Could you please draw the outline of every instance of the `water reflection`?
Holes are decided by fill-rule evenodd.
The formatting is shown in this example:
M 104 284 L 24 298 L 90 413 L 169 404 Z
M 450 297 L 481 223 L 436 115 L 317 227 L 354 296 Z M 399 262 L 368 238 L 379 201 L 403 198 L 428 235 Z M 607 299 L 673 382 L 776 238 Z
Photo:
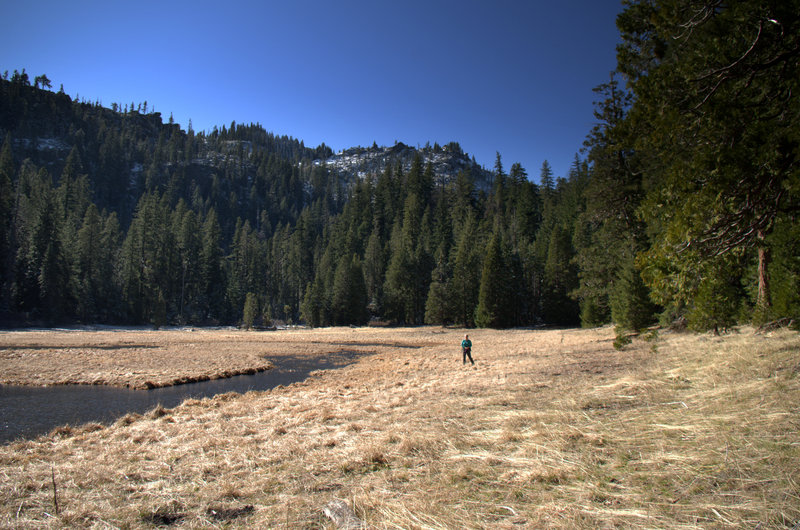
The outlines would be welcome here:
M 9 385 L 0 385 L 0 444 L 20 438 L 30 438 L 48 432 L 57 426 L 68 424 L 76 425 L 91 422 L 109 423 L 128 413 L 143 413 L 159 405 L 171 409 L 190 397 L 199 399 L 229 392 L 244 393 L 251 390 L 266 390 L 304 380 L 312 371 L 341 367 L 351 361 L 353 356 L 339 355 L 334 358 L 309 358 L 283 357 L 272 361 L 276 368 L 255 374 L 147 390 L 135 390 L 97 385 L 60 385 L 48 387 L 32 387 Z

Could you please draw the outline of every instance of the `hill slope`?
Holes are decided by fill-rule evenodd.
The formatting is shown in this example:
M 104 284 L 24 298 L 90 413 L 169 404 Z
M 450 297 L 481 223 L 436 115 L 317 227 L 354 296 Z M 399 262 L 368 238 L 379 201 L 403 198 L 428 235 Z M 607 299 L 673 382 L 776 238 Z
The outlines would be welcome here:
M 324 324 L 364 323 L 369 317 L 422 323 L 435 252 L 448 253 L 455 246 L 454 227 L 470 216 L 483 223 L 493 175 L 479 166 L 455 143 L 414 148 L 398 143 L 391 147 L 352 148 L 335 155 L 325 144 L 310 149 L 300 140 L 271 133 L 258 124 L 231 124 L 206 133 L 185 129 L 145 107 L 91 104 L 32 86 L 17 74 L 12 80 L 0 79 L 0 223 L 0 322 L 10 325 L 69 322 L 210 324 L 242 322 L 248 293 L 252 319 L 258 324 L 275 319 Z M 513 180 L 515 232 L 529 240 L 539 222 L 540 205 L 534 186 L 521 170 Z M 404 232 L 430 235 L 435 224 L 437 240 L 414 241 L 414 268 L 395 271 L 405 278 L 388 274 L 397 251 Z M 332 276 L 343 259 L 351 262 L 355 254 L 357 262 L 350 276 L 358 281 L 336 286 Z M 468 276 L 479 274 L 480 262 L 470 258 Z M 532 310 L 517 312 L 519 320 L 538 318 Z M 411 293 L 404 289 L 413 274 L 417 281 Z M 477 305 L 474 295 L 469 299 L 460 305 Z M 370 261 L 369 288 L 364 264 Z M 509 209 L 492 203 L 492 212 Z M 471 318 L 472 311 L 462 311 L 462 318 Z M 367 243 L 374 240 L 368 257 Z
M 291 166 L 321 167 L 325 166 L 334 171 L 345 190 L 368 174 L 378 175 L 388 166 L 400 166 L 407 171 L 418 153 L 426 166 L 430 162 L 437 179 L 442 182 L 452 181 L 459 171 L 469 171 L 479 189 L 487 189 L 492 175 L 463 152 L 457 143 L 419 149 L 398 143 L 391 147 L 351 148 L 335 154 L 324 143 L 316 148 L 307 148 L 301 140 L 268 132 L 259 124 L 231 124 L 206 132 L 184 130 L 170 119 L 164 124 L 161 113 L 130 109 L 108 108 L 95 104 L 74 101 L 66 94 L 53 92 L 0 79 L 0 146 L 7 135 L 11 138 L 13 155 L 18 162 L 27 159 L 36 165 L 47 167 L 57 179 L 72 149 L 76 147 L 100 207 L 109 207 L 125 219 L 129 218 L 140 194 L 153 186 L 172 184 L 186 201 L 191 201 L 192 196 L 179 190 L 190 191 L 191 180 L 197 180 L 201 188 L 216 175 L 237 176 L 241 183 L 232 183 L 231 190 L 242 198 L 246 197 L 270 156 L 289 165 L 269 172 L 268 178 L 286 178 L 280 173 L 293 171 Z M 307 171 L 298 174 L 308 195 L 294 207 L 298 211 L 325 190 L 313 190 L 321 184 Z M 102 201 L 111 195 L 117 201 Z M 124 192 L 128 195 L 125 200 L 118 196 Z

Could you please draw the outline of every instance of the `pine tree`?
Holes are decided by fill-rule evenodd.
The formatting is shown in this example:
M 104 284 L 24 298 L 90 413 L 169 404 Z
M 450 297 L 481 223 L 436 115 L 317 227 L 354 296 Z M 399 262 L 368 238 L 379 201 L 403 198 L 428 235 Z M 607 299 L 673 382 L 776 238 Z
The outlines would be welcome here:
M 116 323 L 122 321 L 124 317 L 124 309 L 122 299 L 122 292 L 117 273 L 119 266 L 123 234 L 116 213 L 111 213 L 104 218 L 95 264 L 95 269 L 100 271 L 96 274 L 99 279 L 97 284 L 100 316 L 100 321 Z
M 91 200 L 89 190 L 89 185 L 77 148 L 73 147 L 66 159 L 65 164 L 60 176 L 58 189 L 59 205 L 59 214 L 65 220 L 70 219 L 72 224 L 80 223 Z
M 567 325 L 575 324 L 578 320 L 579 310 L 576 302 L 568 296 L 577 285 L 577 272 L 572 264 L 573 252 L 570 233 L 560 225 L 556 225 L 550 233 L 547 255 L 543 271 L 542 308 L 545 321 L 552 324 Z
M 503 328 L 512 326 L 512 320 L 508 310 L 509 302 L 511 281 L 501 247 L 500 236 L 495 233 L 486 249 L 486 255 L 483 262 L 478 300 L 478 305 L 475 312 L 475 324 L 480 327 Z
M 542 190 L 546 199 L 555 189 L 555 184 L 554 175 L 551 167 L 548 161 L 546 159 L 542 164 L 540 171 L 540 186 Z
M 153 295 L 152 308 L 150 312 L 150 322 L 156 330 L 164 326 L 167 322 L 167 302 L 163 293 L 160 287 L 156 287 Z
M 252 230 L 248 221 L 243 222 L 239 219 L 235 230 L 230 254 L 227 260 L 227 288 L 226 295 L 231 308 L 238 308 L 243 307 L 247 293 L 257 291 L 257 282 L 252 265 L 258 257 L 252 236 Z
M 249 291 L 246 295 L 244 304 L 242 320 L 242 328 L 249 330 L 253 327 L 258 311 L 258 303 L 256 295 Z
M 0 153 L 0 311 L 7 310 L 10 304 L 10 292 L 13 275 L 14 251 L 14 236 L 12 223 L 15 198 L 15 180 L 16 170 L 12 151 L 10 134 L 6 134 Z
M 481 258 L 480 254 L 483 250 L 477 239 L 476 223 L 472 215 L 468 215 L 460 234 L 455 251 L 453 266 L 453 275 L 450 284 L 449 297 L 453 305 L 453 316 L 455 323 L 470 327 L 475 324 L 474 317 L 479 295 L 481 281 Z
M 696 294 L 686 312 L 686 319 L 689 328 L 696 331 L 703 332 L 711 330 L 718 334 L 731 328 L 736 322 L 745 299 L 742 286 L 741 267 L 736 257 L 728 255 L 717 259 L 715 264 L 708 263 L 706 271 L 700 279 Z
M 153 299 L 149 296 L 152 285 L 149 281 L 152 274 L 148 274 L 148 266 L 152 267 L 153 263 L 147 263 L 152 257 L 152 253 L 147 251 L 153 247 L 148 244 L 148 231 L 152 225 L 154 196 L 147 194 L 140 199 L 134 218 L 127 232 L 122 249 L 121 281 L 123 290 L 123 295 L 127 303 L 130 318 L 136 322 L 142 322 L 148 319 L 148 310 Z
M 29 293 L 35 295 L 28 299 L 30 309 L 35 309 L 50 322 L 60 320 L 67 314 L 67 305 L 70 300 L 69 292 L 70 274 L 69 267 L 59 235 L 61 228 L 61 221 L 54 191 L 51 186 L 49 175 L 43 169 L 39 175 L 29 203 L 32 207 L 28 213 L 32 216 L 27 219 L 29 239 L 27 245 L 23 248 L 27 251 L 22 261 L 25 265 L 25 271 Z
M 365 251 L 363 269 L 364 267 L 365 285 L 367 290 L 368 304 L 370 311 L 374 316 L 381 312 L 383 305 L 383 288 L 385 272 L 385 265 L 383 255 L 383 246 L 381 242 L 378 228 L 376 227 L 371 234 Z
M 401 229 L 399 224 L 395 224 L 390 245 L 391 255 L 386 274 L 386 285 L 387 307 L 394 318 L 409 324 L 416 324 L 424 322 L 425 302 L 429 286 L 431 269 L 430 242 L 430 214 L 428 209 L 421 206 L 417 193 L 410 193 L 406 199 Z
M 460 171 L 456 177 L 454 195 L 451 213 L 452 213 L 452 226 L 453 236 L 456 240 L 460 238 L 462 230 L 468 219 L 475 220 L 476 210 L 475 204 L 476 200 L 474 185 L 469 171 Z
M 189 209 L 181 199 L 173 214 L 172 228 L 177 246 L 178 257 L 180 269 L 180 290 L 178 308 L 178 317 L 181 322 L 194 321 L 198 318 L 197 312 L 201 294 L 201 278 L 200 269 L 202 245 L 200 226 L 195 212 Z
M 96 321 L 99 317 L 100 308 L 103 294 L 101 290 L 102 272 L 99 268 L 98 260 L 102 255 L 102 250 L 99 246 L 102 242 L 102 221 L 96 207 L 92 204 L 87 210 L 81 227 L 77 235 L 77 241 L 75 255 L 75 269 L 73 273 L 76 285 L 77 315 L 85 322 Z
M 385 288 L 386 312 L 391 318 L 404 323 L 415 324 L 414 307 L 415 294 L 412 279 L 415 272 L 415 266 L 410 246 L 405 240 L 402 234 L 399 223 L 396 223 L 390 243 L 391 255 L 386 274 Z
M 529 182 L 526 170 L 518 163 L 514 163 L 511 167 L 509 174 L 509 192 L 510 200 L 506 201 L 506 224 L 511 240 L 512 248 L 519 253 L 533 238 L 541 221 L 541 212 L 538 188 L 535 183 Z
M 649 292 L 642 279 L 639 271 L 635 266 L 631 258 L 625 259 L 610 290 L 609 296 L 611 316 L 619 331 L 639 331 L 654 322 L 655 308 L 649 297 Z
M 213 208 L 207 215 L 202 227 L 202 243 L 200 267 L 200 291 L 202 295 L 205 309 L 204 321 L 221 319 L 224 314 L 224 280 L 222 266 L 221 231 L 216 212 Z
M 495 167 L 493 174 L 493 181 L 492 196 L 487 205 L 487 214 L 488 224 L 497 227 L 504 227 L 506 223 L 504 216 L 505 212 L 507 188 L 506 176 L 503 167 L 499 151 L 496 155 Z
M 87 174 L 81 174 L 82 166 L 76 149 L 74 147 L 68 157 L 60 178 L 60 183 L 56 191 L 58 206 L 60 244 L 66 261 L 70 270 L 68 288 L 68 295 L 71 301 L 79 296 L 79 278 L 80 270 L 78 266 L 79 257 L 76 252 L 79 247 L 78 234 L 85 220 L 85 214 L 92 205 L 90 187 Z
M 448 242 L 442 242 L 436 252 L 436 265 L 431 274 L 431 280 L 426 301 L 425 314 L 425 323 L 430 324 L 444 324 L 451 320 L 453 311 L 451 301 L 449 295 L 449 286 L 451 274 L 450 268 Z
M 335 261 L 333 245 L 329 243 L 320 257 L 314 280 L 306 289 L 301 310 L 302 318 L 313 327 L 326 326 L 333 324 L 333 318 L 331 304 L 334 279 L 337 262 Z
M 420 233 L 414 249 L 414 271 L 412 279 L 414 286 L 414 319 L 415 323 L 423 323 L 424 320 L 426 300 L 432 276 L 431 276 L 434 266 L 433 250 L 431 246 L 433 231 L 431 224 L 431 212 L 430 207 L 426 207 L 420 223 Z
M 336 325 L 345 325 L 351 323 L 351 292 L 354 287 L 351 283 L 350 266 L 351 258 L 347 256 L 342 256 L 339 261 L 335 270 L 331 304 L 331 308 L 333 316 L 333 323 Z
M 368 321 L 367 300 L 367 293 L 361 263 L 357 255 L 353 254 L 350 258 L 343 256 L 337 266 L 334 279 L 332 298 L 332 308 L 335 325 L 346 325 L 350 324 L 363 325 Z
M 641 174 L 633 170 L 633 153 L 624 147 L 625 133 L 625 109 L 630 106 L 631 97 L 620 88 L 617 80 L 613 77 L 609 82 L 594 89 L 603 99 L 596 103 L 595 117 L 599 122 L 591 131 L 585 143 L 589 149 L 589 158 L 593 164 L 589 181 L 584 193 L 586 211 L 578 218 L 578 227 L 573 238 L 577 252 L 576 261 L 579 266 L 580 285 L 574 294 L 581 304 L 581 321 L 584 326 L 601 325 L 613 319 L 623 329 L 635 330 L 651 320 L 651 315 L 638 315 L 632 318 L 626 308 L 630 306 L 654 311 L 656 307 L 646 302 L 648 293 L 641 280 L 629 277 L 635 270 L 634 259 L 646 246 L 645 227 L 635 213 L 642 200 Z M 611 296 L 615 299 L 616 311 L 612 311 Z M 632 289 L 628 294 L 622 290 L 626 285 Z
M 418 150 L 415 154 L 411 167 L 407 175 L 407 184 L 405 188 L 407 195 L 415 195 L 418 201 L 417 206 L 421 211 L 416 212 L 418 216 L 422 216 L 422 211 L 430 202 L 433 185 L 433 178 L 432 169 L 430 165 L 424 170 L 422 166 L 422 157 Z
M 312 283 L 307 286 L 303 301 L 301 308 L 301 317 L 310 327 L 317 327 L 325 325 L 325 315 L 326 311 L 324 297 L 322 291 L 323 290 L 320 279 L 316 278 Z
M 788 216 L 777 223 L 770 237 L 770 247 L 774 249 L 770 269 L 773 310 L 776 315 L 784 316 L 800 322 L 800 223 Z

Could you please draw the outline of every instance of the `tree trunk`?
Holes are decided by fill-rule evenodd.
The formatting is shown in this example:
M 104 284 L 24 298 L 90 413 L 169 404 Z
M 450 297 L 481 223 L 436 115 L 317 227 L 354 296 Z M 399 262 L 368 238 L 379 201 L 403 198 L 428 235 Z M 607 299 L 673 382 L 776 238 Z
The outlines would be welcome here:
M 762 311 L 767 310 L 771 305 L 771 300 L 769 288 L 768 266 L 770 259 L 770 253 L 765 241 L 765 235 L 763 230 L 759 230 L 757 235 L 758 243 L 758 279 L 757 310 Z

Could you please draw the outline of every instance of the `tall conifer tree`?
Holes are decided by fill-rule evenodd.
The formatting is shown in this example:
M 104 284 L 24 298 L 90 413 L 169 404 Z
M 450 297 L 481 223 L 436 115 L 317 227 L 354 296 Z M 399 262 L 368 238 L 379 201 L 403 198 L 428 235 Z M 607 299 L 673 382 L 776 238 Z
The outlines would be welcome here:
M 501 246 L 500 236 L 495 233 L 492 237 L 486 249 L 486 255 L 483 262 L 478 300 L 475 316 L 475 323 L 480 327 L 486 327 L 499 328 L 508 327 L 513 323 L 509 312 L 511 289 L 512 284 L 507 265 Z
M 800 211 L 800 151 L 796 148 L 800 121 L 800 91 L 796 90 L 800 72 L 800 2 L 714 2 L 637 0 L 628 2 L 618 21 L 623 42 L 618 49 L 618 69 L 626 76 L 635 98 L 630 111 L 630 125 L 636 129 L 631 144 L 642 164 L 647 196 L 640 211 L 650 228 L 653 244 L 641 258 L 647 283 L 662 304 L 690 307 L 713 263 L 725 263 L 715 258 L 746 253 L 755 264 L 755 320 L 768 318 L 771 310 L 770 274 L 771 234 L 780 221 Z

